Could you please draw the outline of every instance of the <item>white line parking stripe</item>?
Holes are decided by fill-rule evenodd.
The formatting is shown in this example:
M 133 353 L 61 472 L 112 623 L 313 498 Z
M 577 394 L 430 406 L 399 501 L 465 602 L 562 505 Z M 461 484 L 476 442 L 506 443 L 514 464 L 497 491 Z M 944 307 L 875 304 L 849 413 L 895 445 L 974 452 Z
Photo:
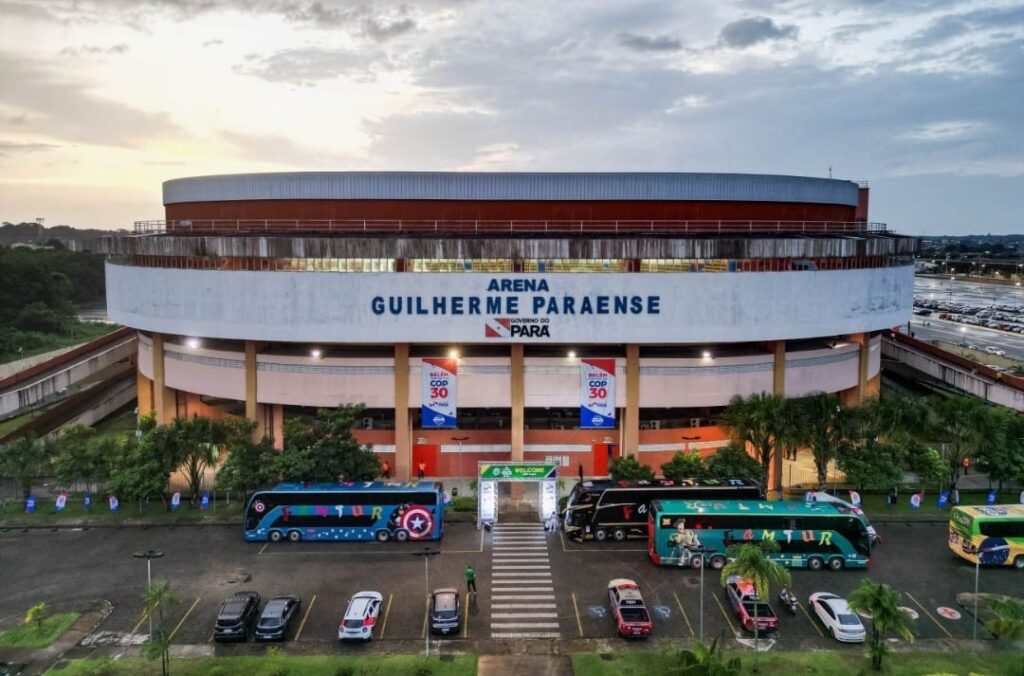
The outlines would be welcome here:
M 492 566 L 492 570 L 550 570 L 550 565 L 542 564 L 538 565 L 496 565 Z
M 522 595 L 499 596 L 497 595 L 492 596 L 492 602 L 497 601 L 537 600 L 551 600 L 555 598 L 554 595 L 543 595 L 526 594 Z
M 550 638 L 556 639 L 561 637 L 558 632 L 492 632 L 490 637 L 501 639 L 527 639 Z
M 556 622 L 522 622 L 520 623 L 492 623 L 491 625 L 492 629 L 558 629 L 560 625 Z
M 490 591 L 494 594 L 508 593 L 525 592 L 550 592 L 553 594 L 555 588 L 542 586 L 538 587 L 492 587 Z
M 540 610 L 547 609 L 556 609 L 556 603 L 492 603 L 492 609 L 514 610 L 517 609 L 536 609 Z
M 558 614 L 554 612 L 547 613 L 543 612 L 527 613 L 491 613 L 491 619 L 511 620 L 522 619 L 558 619 Z M 494 624 L 492 622 L 492 626 L 499 626 Z

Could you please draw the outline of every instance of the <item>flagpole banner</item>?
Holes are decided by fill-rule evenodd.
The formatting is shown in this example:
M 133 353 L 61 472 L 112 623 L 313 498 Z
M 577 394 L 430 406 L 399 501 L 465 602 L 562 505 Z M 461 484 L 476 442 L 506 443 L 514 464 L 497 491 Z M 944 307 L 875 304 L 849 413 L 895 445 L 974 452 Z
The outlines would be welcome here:
M 591 428 L 606 429 L 615 428 L 615 370 L 616 360 L 612 358 L 581 359 L 581 428 Z
M 436 428 L 453 428 L 457 426 L 457 360 L 449 358 L 423 358 L 421 372 L 421 425 L 423 429 Z

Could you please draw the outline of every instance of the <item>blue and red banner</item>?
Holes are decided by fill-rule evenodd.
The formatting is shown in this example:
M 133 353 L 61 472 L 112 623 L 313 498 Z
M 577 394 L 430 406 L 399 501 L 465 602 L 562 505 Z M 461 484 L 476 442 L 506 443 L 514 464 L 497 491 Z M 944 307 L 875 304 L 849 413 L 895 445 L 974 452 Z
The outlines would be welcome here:
M 581 359 L 581 417 L 580 428 L 603 429 L 615 428 L 615 369 L 616 361 L 613 357 L 599 359 Z
M 423 358 L 421 372 L 421 428 L 453 428 L 457 426 L 457 359 L 449 358 Z

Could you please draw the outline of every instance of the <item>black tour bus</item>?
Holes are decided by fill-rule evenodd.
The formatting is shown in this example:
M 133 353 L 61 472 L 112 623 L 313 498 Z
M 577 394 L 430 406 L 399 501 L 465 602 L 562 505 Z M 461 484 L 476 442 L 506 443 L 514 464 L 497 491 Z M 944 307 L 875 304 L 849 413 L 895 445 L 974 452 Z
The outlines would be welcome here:
M 651 502 L 655 500 L 717 499 L 728 500 L 763 500 L 764 494 L 759 483 L 746 479 L 685 479 L 679 480 L 657 479 L 649 481 L 617 481 L 606 479 L 580 482 L 572 490 L 563 513 L 563 527 L 566 534 L 577 539 L 589 537 L 602 542 L 610 538 L 620 542 L 632 534 L 646 537 L 648 517 Z

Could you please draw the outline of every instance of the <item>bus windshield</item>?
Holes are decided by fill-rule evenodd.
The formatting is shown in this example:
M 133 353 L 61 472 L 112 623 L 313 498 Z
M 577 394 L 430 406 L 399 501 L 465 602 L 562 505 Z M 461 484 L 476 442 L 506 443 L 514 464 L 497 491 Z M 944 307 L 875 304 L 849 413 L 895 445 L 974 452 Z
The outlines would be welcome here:
M 281 539 L 342 541 L 347 540 L 423 540 L 440 538 L 442 526 L 443 510 L 441 485 L 433 482 L 390 483 L 380 482 L 349 482 L 342 484 L 282 484 L 273 489 L 256 493 L 249 501 L 244 518 L 244 538 L 250 541 L 276 541 Z

